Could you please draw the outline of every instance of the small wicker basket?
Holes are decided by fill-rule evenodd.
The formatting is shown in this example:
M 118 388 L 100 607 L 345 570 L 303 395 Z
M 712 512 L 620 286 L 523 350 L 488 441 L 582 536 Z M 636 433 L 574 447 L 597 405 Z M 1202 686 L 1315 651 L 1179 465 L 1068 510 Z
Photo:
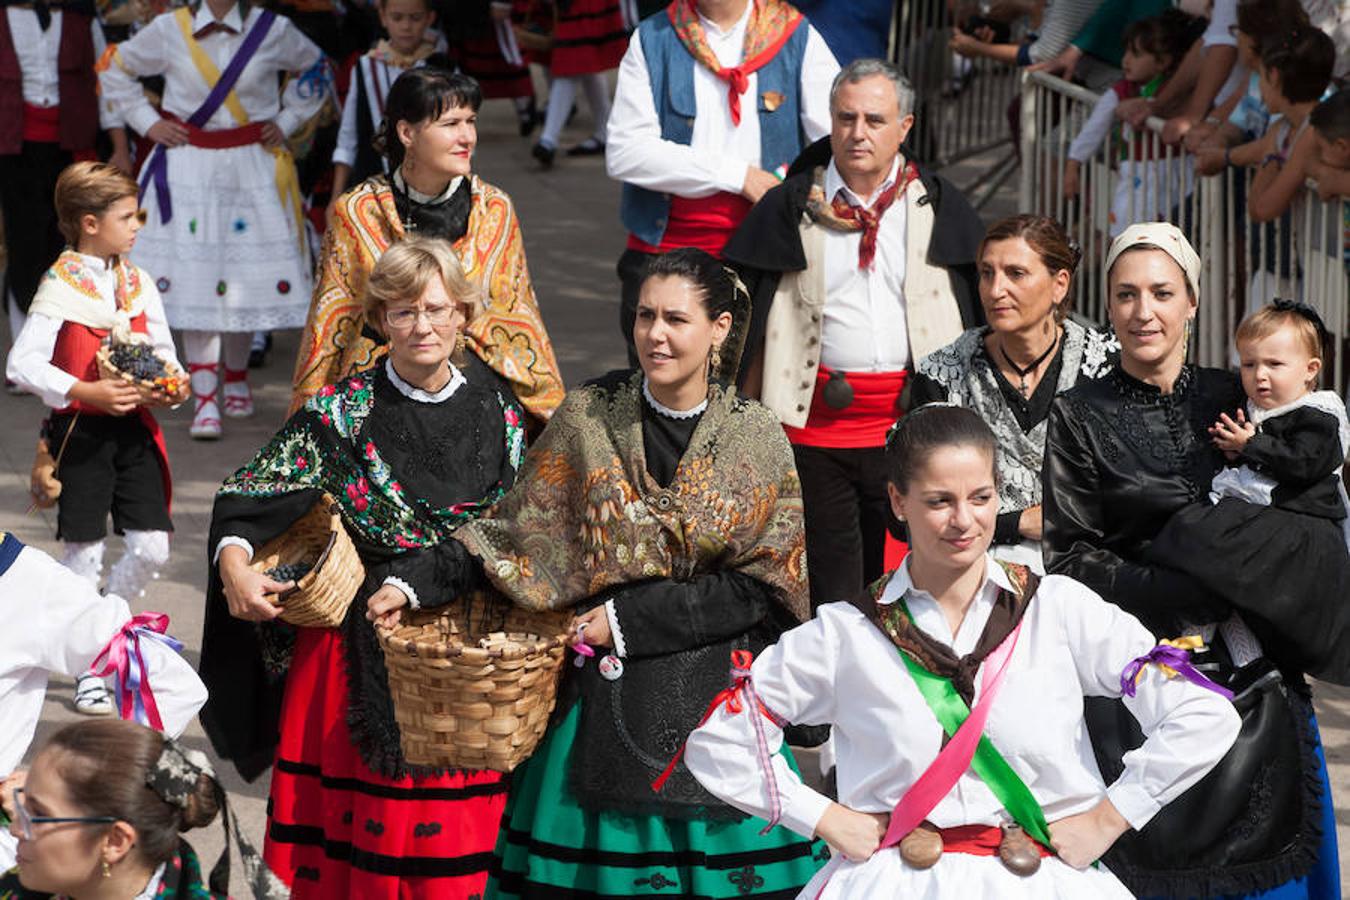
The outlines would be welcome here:
M 336 627 L 342 622 L 365 577 L 365 572 L 354 545 L 342 524 L 339 504 L 327 493 L 283 534 L 264 545 L 250 565 L 253 570 L 264 573 L 279 566 L 312 562 L 312 568 L 298 580 L 293 587 L 267 598 L 283 607 L 280 618 L 289 624 L 306 627 Z
M 464 625 L 461 606 L 405 614 L 404 625 L 379 630 L 404 757 L 409 763 L 434 767 L 487 769 L 509 773 L 535 751 L 554 707 L 571 613 L 567 611 L 536 612 L 512 606 L 499 597 L 479 593 L 475 598 L 501 614 L 490 633 Z
M 161 405 L 167 401 L 180 402 L 187 397 L 186 390 L 189 383 L 188 375 L 172 361 L 159 357 L 164 365 L 167 377 L 173 380 L 175 389 L 171 391 L 164 390 L 150 381 L 137 378 L 117 368 L 111 361 L 111 345 L 105 342 L 96 353 L 95 357 L 98 371 L 101 378 L 119 379 L 137 388 L 142 405 Z

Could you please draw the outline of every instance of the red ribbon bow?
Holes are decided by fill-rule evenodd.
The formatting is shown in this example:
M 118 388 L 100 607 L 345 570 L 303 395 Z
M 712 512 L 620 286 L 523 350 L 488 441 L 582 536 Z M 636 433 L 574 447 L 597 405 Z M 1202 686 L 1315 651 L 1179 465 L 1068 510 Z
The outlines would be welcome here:
M 183 645 L 166 634 L 170 619 L 166 613 L 144 612 L 134 616 L 124 624 L 93 661 L 89 669 L 100 678 L 112 674 L 120 716 L 124 719 L 136 721 L 162 732 L 164 726 L 149 680 L 149 672 L 140 644 L 142 638 L 163 643 L 180 653 Z

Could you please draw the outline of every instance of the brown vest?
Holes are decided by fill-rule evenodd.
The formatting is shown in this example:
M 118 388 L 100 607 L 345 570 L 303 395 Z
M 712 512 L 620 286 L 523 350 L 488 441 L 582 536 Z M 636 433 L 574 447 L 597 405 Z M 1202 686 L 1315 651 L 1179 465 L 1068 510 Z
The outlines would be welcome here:
M 98 131 L 97 77 L 94 70 L 96 62 L 90 31 L 92 19 L 83 13 L 63 9 L 58 57 L 60 148 L 72 152 L 93 149 Z M 21 153 L 24 104 L 22 92 L 22 73 L 6 14 L 0 9 L 0 155 L 15 155 Z

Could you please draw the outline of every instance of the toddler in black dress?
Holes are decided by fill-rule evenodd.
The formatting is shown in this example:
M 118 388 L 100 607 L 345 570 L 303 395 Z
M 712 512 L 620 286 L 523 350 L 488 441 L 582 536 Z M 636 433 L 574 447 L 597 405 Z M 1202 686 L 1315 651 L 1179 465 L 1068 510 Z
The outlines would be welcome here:
M 1315 390 L 1327 333 L 1317 312 L 1303 303 L 1279 300 L 1244 319 L 1236 334 L 1243 386 L 1248 399 L 1245 411 L 1222 415 L 1209 431 L 1232 464 L 1214 477 L 1209 499 L 1178 509 L 1148 551 L 1152 562 L 1187 572 L 1232 603 L 1275 661 L 1342 684 L 1350 680 L 1350 646 L 1342 639 L 1350 628 L 1350 506 L 1341 476 L 1350 444 L 1346 406 L 1334 391 Z

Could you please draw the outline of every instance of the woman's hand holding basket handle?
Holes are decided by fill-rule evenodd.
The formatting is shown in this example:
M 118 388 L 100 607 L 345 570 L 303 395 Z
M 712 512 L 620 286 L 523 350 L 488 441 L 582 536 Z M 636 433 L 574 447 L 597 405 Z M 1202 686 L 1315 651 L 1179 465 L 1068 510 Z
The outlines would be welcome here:
M 278 594 L 295 586 L 293 581 L 278 581 L 250 569 L 248 553 L 244 548 L 237 545 L 222 547 L 218 564 L 227 603 L 232 616 L 247 621 L 269 621 L 278 617 L 282 611 L 281 606 L 267 599 L 268 594 Z
M 401 619 L 401 609 L 409 604 L 408 596 L 398 586 L 391 584 L 384 584 L 368 598 L 366 618 L 379 628 L 390 629 L 397 627 Z

